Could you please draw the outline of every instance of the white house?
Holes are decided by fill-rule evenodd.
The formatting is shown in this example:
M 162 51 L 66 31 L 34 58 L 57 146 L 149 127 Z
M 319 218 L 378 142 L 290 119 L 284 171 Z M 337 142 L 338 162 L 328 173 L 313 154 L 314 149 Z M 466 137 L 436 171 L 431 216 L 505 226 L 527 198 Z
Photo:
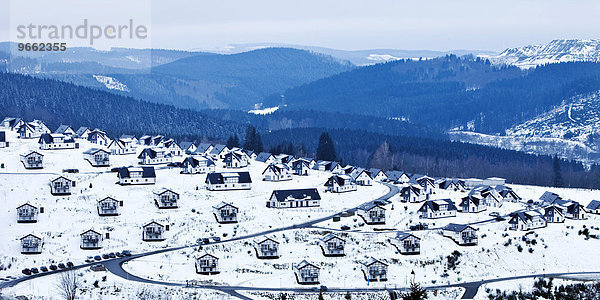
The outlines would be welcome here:
M 168 229 L 167 227 L 167 229 L 162 225 L 154 221 L 152 221 L 142 227 L 142 240 L 145 241 L 164 241 L 165 239 L 164 234 Z
M 564 208 L 560 206 L 556 205 L 550 205 L 544 208 L 544 217 L 547 223 L 563 223 L 565 220 L 564 212 Z
M 420 249 L 421 239 L 416 236 L 412 234 L 403 232 L 399 232 L 396 237 L 390 240 L 390 241 L 398 250 L 401 254 L 408 255 L 413 255 L 420 254 Z
M 220 273 L 218 264 L 218 260 L 220 260 L 215 256 L 207 253 L 197 258 L 195 264 L 196 272 L 199 274 L 207 275 L 216 274 Z
M 294 272 L 296 276 L 297 282 L 304 285 L 311 284 L 319 284 L 319 278 L 320 268 L 315 265 L 310 263 L 303 259 L 300 263 L 294 265 Z
M 81 233 L 80 238 L 81 236 L 80 248 L 86 250 L 94 250 L 101 249 L 102 247 L 103 236 L 102 234 L 90 229 L 90 230 Z
M 110 153 L 107 151 L 103 149 L 96 148 L 92 148 L 83 152 L 84 159 L 88 161 L 92 166 L 97 167 L 105 167 L 110 166 Z
M 466 213 L 478 213 L 487 210 L 487 206 L 484 203 L 482 199 L 474 195 L 468 195 L 470 196 L 463 197 L 459 206 L 461 208 L 461 212 Z
M 402 202 L 416 203 L 419 202 L 424 201 L 426 200 L 426 196 L 421 186 L 417 184 L 411 184 L 409 183 L 408 185 L 403 187 L 400 191 L 400 198 Z
M 372 184 L 373 179 L 371 178 L 370 174 L 367 170 L 360 168 L 355 168 L 351 173 L 351 175 L 350 175 L 357 184 L 363 186 L 371 186 Z
M 178 201 L 181 195 L 171 190 L 166 188 L 162 188 L 152 193 L 155 205 L 160 209 L 173 209 L 178 207 Z
M 36 223 L 38 219 L 38 217 L 39 209 L 35 206 L 32 205 L 28 203 L 27 203 L 17 207 L 17 223 Z
M 339 256 L 344 256 L 345 254 L 344 250 L 346 241 L 340 237 L 334 234 L 330 233 L 320 239 L 320 246 L 323 252 L 324 256 L 330 257 Z
M 67 137 L 61 134 L 50 134 L 46 133 L 41 135 L 38 141 L 40 145 L 40 149 L 45 150 L 73 149 L 79 148 L 79 143 L 75 142 L 75 140 L 71 137 Z
M 92 143 L 101 146 L 105 147 L 109 145 L 111 141 L 107 134 L 103 131 L 98 129 L 95 129 L 90 132 L 89 132 L 87 140 Z
M 443 236 L 447 237 L 451 239 L 456 243 L 461 246 L 470 246 L 477 245 L 478 241 L 477 230 L 469 225 L 465 225 L 450 223 L 442 229 Z
M 238 223 L 237 215 L 238 216 L 239 209 L 235 206 L 229 203 L 221 202 L 213 207 L 213 213 L 218 223 L 224 224 L 231 223 Z
M 306 189 L 276 190 L 273 191 L 269 199 L 266 204 L 266 207 L 275 208 L 285 208 L 308 207 L 316 207 L 320 206 L 321 197 L 316 188 L 308 188 Z
M 25 123 L 22 119 L 18 118 L 7 117 L 3 119 L 2 123 L 0 123 L 0 127 L 3 129 L 12 131 L 16 131 Z
M 264 177 L 264 181 L 274 181 L 274 182 L 290 180 L 292 179 L 292 175 L 288 166 L 284 164 L 279 163 L 277 164 L 269 164 L 265 169 L 262 174 Z
M 60 134 L 64 135 L 68 137 L 72 137 L 75 135 L 75 131 L 68 125 L 61 125 L 55 130 L 54 134 Z
M 366 280 L 370 282 L 377 281 L 387 281 L 387 275 L 388 265 L 385 263 L 372 257 L 366 261 L 362 263 L 362 270 Z
M 180 166 L 182 174 L 201 174 L 205 173 L 214 172 L 216 166 L 214 162 L 210 157 L 206 156 L 189 156 L 184 159 Z
M 42 239 L 32 234 L 28 234 L 20 239 L 21 243 L 21 253 L 24 254 L 41 254 L 43 245 Z
M 25 168 L 26 169 L 42 169 L 43 167 L 43 154 L 41 154 L 35 151 L 32 151 L 26 154 L 20 155 L 20 160 Z
M 226 172 L 220 173 L 208 173 L 205 181 L 207 189 L 212 191 L 235 190 L 247 190 L 251 189 L 251 185 L 252 181 L 249 172 Z
M 135 154 L 137 148 L 135 140 L 134 140 L 130 138 L 120 138 L 118 139 L 112 140 L 107 147 L 111 154 L 116 155 L 120 155 Z
M 163 143 L 165 149 L 173 156 L 181 156 L 185 153 L 183 149 L 172 139 L 169 139 Z
M 374 180 L 380 182 L 386 181 L 388 178 L 388 177 L 384 171 L 380 169 L 372 168 L 369 169 L 370 175 L 373 179 Z
M 509 230 L 518 230 L 525 231 L 545 227 L 547 226 L 547 222 L 543 215 L 536 211 L 527 211 L 525 212 L 519 212 L 511 213 L 511 218 L 508 223 L 509 223 Z
M 337 175 L 337 174 L 330 177 L 324 185 L 327 189 L 327 191 L 332 192 L 339 193 L 353 191 L 357 191 L 357 185 L 355 181 L 350 176 L 344 175 Z
M 23 139 L 27 139 L 38 138 L 43 134 L 48 134 L 52 132 L 49 129 L 42 121 L 38 120 L 34 120 L 34 121 L 26 123 L 19 127 L 17 131 L 19 138 Z
M 271 238 L 267 237 L 260 240 L 254 241 L 254 247 L 256 252 L 257 258 L 262 259 L 270 259 L 279 258 L 279 254 L 278 252 L 279 246 L 279 242 Z
M 60 176 L 50 181 L 50 187 L 52 196 L 53 195 L 70 195 L 72 191 L 71 190 L 72 188 L 76 186 L 76 182 L 67 178 L 63 176 Z
M 84 126 L 80 127 L 79 128 L 75 133 L 74 137 L 78 139 L 83 139 L 87 140 L 90 132 L 92 131 L 87 127 L 82 127 Z
M 232 151 L 225 154 L 223 160 L 224 163 L 226 168 L 240 168 L 247 167 L 248 165 L 248 161 L 245 157 L 245 153 L 244 156 L 237 152 Z
M 303 176 L 308 176 L 310 173 L 310 162 L 302 158 L 298 158 L 300 159 L 293 160 L 291 165 L 292 173 L 296 175 Z
M 385 224 L 386 217 L 385 214 L 385 209 L 384 207 L 374 203 L 369 203 L 359 207 L 357 213 L 365 222 L 365 223 L 370 225 Z
M 106 197 L 103 199 L 98 201 L 97 206 L 98 215 L 101 216 L 118 216 L 119 214 L 119 207 L 121 207 L 123 203 L 122 201 L 119 201 L 111 197 Z
M 172 156 L 166 149 L 162 148 L 154 148 L 156 149 L 149 148 L 145 148 L 138 156 L 140 166 L 141 165 L 148 165 L 167 164 L 172 162 Z
M 587 212 L 595 214 L 600 214 L 600 201 L 596 200 L 592 200 L 586 207 Z
M 421 218 L 433 219 L 449 217 L 456 217 L 457 209 L 453 201 L 449 199 L 442 199 L 440 200 L 434 200 L 426 201 L 421 207 L 418 211 Z
M 133 185 L 156 184 L 156 176 L 154 167 L 119 167 L 117 173 L 120 185 Z

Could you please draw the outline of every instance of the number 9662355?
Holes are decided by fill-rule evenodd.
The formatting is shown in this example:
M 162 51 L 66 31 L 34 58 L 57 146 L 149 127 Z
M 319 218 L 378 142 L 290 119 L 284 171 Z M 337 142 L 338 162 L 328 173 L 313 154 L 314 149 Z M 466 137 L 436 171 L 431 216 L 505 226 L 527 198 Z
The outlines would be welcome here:
M 18 43 L 17 47 L 19 52 L 20 51 L 28 51 L 49 52 L 66 51 L 66 43 Z

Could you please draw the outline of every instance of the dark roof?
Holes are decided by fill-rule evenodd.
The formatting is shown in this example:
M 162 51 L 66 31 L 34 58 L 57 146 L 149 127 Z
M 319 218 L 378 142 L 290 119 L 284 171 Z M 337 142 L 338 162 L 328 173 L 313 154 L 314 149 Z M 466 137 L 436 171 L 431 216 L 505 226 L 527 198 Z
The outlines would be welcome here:
M 411 192 L 416 194 L 420 194 L 422 190 L 422 187 L 419 185 L 409 184 L 411 185 L 406 186 L 401 189 L 400 194 L 401 196 L 405 196 Z
M 239 161 L 243 160 L 242 159 L 242 157 L 236 153 L 234 152 L 228 152 L 224 157 L 224 158 L 223 162 L 228 163 L 226 162 L 231 162 L 235 159 L 234 158 Z
M 87 127 L 81 127 L 74 133 L 78 136 L 80 136 L 86 131 L 90 129 Z
M 259 153 L 255 159 L 256 161 L 265 162 L 270 158 L 268 157 L 272 157 L 272 153 L 262 152 L 260 153 Z
M 321 200 L 320 194 L 316 188 L 309 188 L 305 189 L 301 189 L 279 190 L 274 190 L 271 195 L 271 199 L 274 195 L 277 201 L 281 202 L 285 201 L 289 199 L 304 199 L 308 197 L 312 200 Z
M 293 161 L 292 162 L 292 168 L 295 169 L 300 167 L 304 165 L 304 166 L 309 167 L 310 162 L 305 160 L 306 159 L 299 158 L 301 159 L 297 159 Z
M 396 236 L 396 239 L 401 240 L 403 240 L 411 236 L 412 236 L 420 240 L 420 238 L 410 233 L 404 232 L 398 232 Z
M 26 204 L 23 204 L 17 207 L 17 209 L 18 209 L 25 206 L 29 206 L 34 208 L 38 208 L 37 207 L 29 203 L 24 203 Z
M 81 235 L 83 235 L 89 232 L 92 232 L 98 235 L 102 235 L 100 233 L 92 229 L 91 229 L 89 230 L 88 230 L 80 234 Z
M 443 230 L 446 230 L 456 232 L 461 232 L 468 228 L 470 228 L 475 229 L 469 225 L 464 224 L 460 224 L 450 223 L 443 228 Z
M 5 142 L 6 140 L 5 133 L 4 131 L 0 131 L 0 142 Z
M 53 137 L 51 134 L 45 133 L 41 135 L 39 140 L 38 141 L 40 144 L 42 141 L 47 144 L 52 143 L 53 143 Z M 71 143 L 75 141 L 71 138 L 65 136 L 64 141 L 66 143 Z
M 29 151 L 31 152 L 27 152 L 29 153 L 22 155 L 26 157 L 33 154 L 37 154 L 41 156 L 45 156 L 44 155 L 36 151 Z
M 179 145 L 182 150 L 186 150 L 192 146 L 192 145 L 196 146 L 195 145 L 193 142 L 189 142 L 183 141 L 185 142 L 181 142 Z
M 346 241 L 342 238 L 332 233 L 329 233 L 322 238 L 321 237 L 321 241 L 326 242 L 333 239 L 338 239 L 344 242 Z
M 274 239 L 269 237 L 265 237 L 265 238 L 256 242 L 257 244 L 261 244 L 265 242 L 270 240 L 271 241 L 277 244 L 279 244 L 279 242 L 275 240 Z
M 474 205 L 479 206 L 480 204 L 481 199 L 478 197 L 473 195 L 469 195 L 469 196 L 464 197 L 460 200 L 462 200 L 459 206 L 463 206 L 468 205 L 468 202 L 473 202 Z
M 282 164 L 269 164 L 262 173 L 263 174 L 268 171 L 266 170 L 271 170 L 274 172 L 272 173 L 281 174 L 283 170 L 287 170 L 290 168 L 286 166 L 288 165 Z
M 448 210 L 457 210 L 457 209 L 454 203 L 451 199 L 442 199 L 438 200 L 431 200 L 427 201 L 423 204 L 419 210 L 419 211 L 423 211 L 425 207 L 427 207 L 432 210 L 434 211 L 438 211 L 439 210 L 440 202 L 445 202 L 443 203 L 448 204 Z
M 19 239 L 22 240 L 30 236 L 35 238 L 39 240 L 40 240 L 42 239 L 37 236 L 33 234 L 28 234 Z
M 159 226 L 159 227 L 163 227 L 165 226 L 155 221 L 153 221 L 151 222 L 146 224 L 141 227 L 146 227 L 150 225 L 155 224 Z
M 207 150 L 213 145 L 209 143 L 200 143 L 197 148 L 196 151 L 197 152 L 201 152 L 203 153 L 207 151 L 205 150 Z
M 99 202 L 111 201 L 115 201 L 117 202 L 119 201 L 111 197 L 106 197 L 98 201 Z
M 61 134 L 65 134 L 65 132 L 69 129 L 71 129 L 72 130 L 69 125 L 60 125 L 56 130 L 54 133 Z
M 592 200 L 586 207 L 586 209 L 593 210 L 599 209 L 600 207 L 600 201 L 596 200 Z
M 142 178 L 155 178 L 156 176 L 154 167 L 138 167 L 134 168 L 137 169 L 141 168 L 142 170 Z M 129 167 L 122 167 L 118 168 L 118 177 L 121 178 L 129 178 L 130 176 L 130 171 Z
M 369 266 L 375 263 L 380 263 L 386 266 L 389 265 L 379 260 L 372 257 L 370 257 L 367 261 L 363 262 L 363 265 L 368 266 Z
M 301 262 L 296 265 L 295 266 L 296 269 L 301 269 L 307 266 L 312 266 L 318 269 L 320 269 L 319 267 L 306 261 L 307 260 L 302 260 Z
M 91 148 L 83 152 L 83 154 L 94 154 L 101 151 L 106 153 L 110 154 L 109 152 L 103 149 L 95 148 Z
M 150 148 L 146 148 L 138 155 L 138 159 L 139 159 L 143 158 L 147 156 L 151 158 L 156 158 L 157 154 L 158 153 L 154 150 Z
M 232 173 L 236 174 L 240 177 L 238 183 L 251 183 L 252 181 L 249 172 L 225 172 L 223 173 L 211 173 L 207 174 L 206 183 L 215 184 L 223 184 L 224 182 L 223 178 L 223 174 L 227 174 Z
M 60 176 L 50 181 L 52 182 L 56 181 L 62 178 L 68 181 L 73 181 L 63 176 Z
M 558 194 L 547 191 L 546 191 L 539 199 L 544 202 L 547 202 L 552 203 L 558 199 L 562 199 Z
M 218 210 L 224 208 L 222 207 L 230 206 L 236 209 L 238 209 L 237 207 L 230 203 L 227 203 L 223 201 L 221 201 L 221 202 L 213 207 L 213 208 L 218 209 Z
M 199 164 L 200 160 L 194 157 L 190 156 L 187 156 L 181 164 L 182 167 L 187 167 L 188 163 L 191 167 L 197 167 Z M 210 166 L 215 165 L 214 161 L 205 157 L 202 157 L 202 159 L 207 161 L 207 166 Z
M 210 153 L 213 154 L 220 154 L 226 147 L 227 146 L 220 144 L 216 144 L 218 145 L 214 145 L 214 146 Z
M 346 184 L 355 184 L 355 180 L 350 177 L 346 175 L 334 175 L 330 177 L 324 185 L 325 186 L 332 186 L 335 180 L 335 183 L 336 181 L 338 185 L 342 186 Z

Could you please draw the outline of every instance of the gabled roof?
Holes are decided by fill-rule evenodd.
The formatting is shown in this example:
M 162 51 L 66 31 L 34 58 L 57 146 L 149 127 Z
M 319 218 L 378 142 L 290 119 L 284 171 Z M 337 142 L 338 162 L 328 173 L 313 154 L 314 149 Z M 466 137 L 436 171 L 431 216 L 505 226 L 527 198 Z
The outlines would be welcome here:
M 295 268 L 299 270 L 304 268 L 308 266 L 310 266 L 314 267 L 318 269 L 320 269 L 319 267 L 313 264 L 312 264 L 305 260 L 302 260 L 302 261 L 294 266 Z
M 108 201 L 118 202 L 118 200 L 117 200 L 112 197 L 108 196 L 109 197 L 106 197 L 98 201 L 100 203 Z
M 382 206 L 373 202 L 369 202 L 369 203 L 364 204 L 359 207 L 360 210 L 368 211 L 377 207 L 378 208 L 383 209 L 381 210 L 386 210 L 385 207 Z
M 53 143 L 54 139 L 54 138 L 59 136 L 63 137 L 63 141 L 66 143 L 71 143 L 75 141 L 70 137 L 65 136 L 61 134 L 53 134 L 45 133 L 41 135 L 38 141 L 40 143 L 47 143 L 45 144 Z
M 31 151 L 27 153 L 22 155 L 22 156 L 26 157 L 32 155 L 32 154 L 36 154 L 40 156 L 44 156 L 44 155 L 36 151 Z
M 33 234 L 28 234 L 19 239 L 21 240 L 26 239 L 24 238 L 30 237 L 30 236 L 35 238 L 39 240 L 41 240 L 41 238 Z
M 59 134 L 64 134 L 70 129 L 72 131 L 74 130 L 68 125 L 60 125 L 56 130 L 54 133 Z
M 334 182 L 341 186 L 348 184 L 356 184 L 356 183 L 352 177 L 345 175 L 336 175 L 338 174 L 331 176 L 324 185 L 325 186 L 333 186 Z
M 185 142 L 181 142 L 179 145 L 182 150 L 186 150 L 186 151 L 191 147 L 196 145 L 192 142 L 183 141 Z
M 380 263 L 386 266 L 389 265 L 385 263 L 372 257 L 369 258 L 369 259 L 364 262 L 363 261 L 363 265 L 368 266 L 372 265 L 376 263 Z
M 196 153 L 204 153 L 213 145 L 209 143 L 200 143 L 197 148 L 196 151 Z
M 37 207 L 33 205 L 30 204 L 30 203 L 27 203 L 23 204 L 17 207 L 17 209 L 19 209 L 23 207 L 27 206 L 37 209 Z
M 227 206 L 234 207 L 232 208 L 238 209 L 237 207 L 232 204 L 221 201 L 221 202 L 214 206 L 212 207 L 214 208 L 218 210 L 219 210 Z
M 304 166 L 308 168 L 310 164 L 310 162 L 302 158 L 300 158 L 293 161 L 292 162 L 292 168 L 295 169 L 301 167 L 299 166 Z
M 469 225 L 464 224 L 460 224 L 450 223 L 443 228 L 443 230 L 446 230 L 454 232 L 461 232 L 468 228 L 470 228 L 475 230 L 477 230 Z
M 439 211 L 440 205 L 448 205 L 448 210 L 457 210 L 457 209 L 454 203 L 451 199 L 441 199 L 439 200 L 431 200 L 427 201 L 423 204 L 419 210 L 420 211 L 424 211 L 426 207 L 427 208 L 432 210 L 433 211 Z
M 96 234 L 97 235 L 102 235 L 102 234 L 92 229 L 91 229 L 89 230 L 88 230 L 80 234 L 81 235 L 85 235 L 83 234 L 89 233 L 91 232 Z
M 262 173 L 263 175 L 269 170 L 276 174 L 280 174 L 285 170 L 289 170 L 289 168 L 287 165 L 283 164 L 269 164 Z
M 95 148 L 91 148 L 83 152 L 83 154 L 90 154 L 90 155 L 94 154 L 98 152 L 104 152 L 108 154 L 110 154 L 109 152 L 103 149 Z
M 242 159 L 242 157 L 238 154 L 232 151 L 233 152 L 228 152 L 224 157 L 223 162 L 227 163 L 228 162 L 232 162 L 235 160 L 241 161 Z
M 202 156 L 198 158 L 190 156 L 189 156 L 185 158 L 181 165 L 183 167 L 184 167 L 188 164 L 192 167 L 196 167 L 199 165 L 200 161 L 200 160 L 205 161 L 207 162 L 207 166 L 210 166 L 215 165 L 214 161 L 211 159 L 204 156 Z
M 275 158 L 274 157 L 271 153 L 264 152 L 260 152 L 255 159 L 256 161 L 265 162 L 271 158 Z
M 351 173 L 351 177 L 355 180 L 364 173 L 367 176 L 372 179 L 371 173 L 366 170 L 367 169 L 359 168 L 354 168 Z
M 400 241 L 405 239 L 411 236 L 416 238 L 416 239 L 420 240 L 420 238 L 410 233 L 404 232 L 398 232 L 396 236 L 396 239 L 400 240 Z
M 269 237 L 266 237 L 261 240 L 257 240 L 256 243 L 257 244 L 261 244 L 267 241 L 271 241 L 277 244 L 279 244 L 279 242 L 275 240 L 274 239 Z
M 210 152 L 210 154 L 217 155 L 224 151 L 228 150 L 227 149 L 226 145 L 218 144 L 216 146 L 215 144 L 213 148 Z
M 161 195 L 168 192 L 175 193 L 173 194 L 179 195 L 179 194 L 170 189 L 166 188 L 161 188 L 157 190 L 153 192 L 153 193 L 157 195 Z
M 301 189 L 279 190 L 274 190 L 271 195 L 271 199 L 274 195 L 277 201 L 282 202 L 297 199 L 304 199 L 308 198 L 312 200 L 321 200 L 320 194 L 316 188 L 309 188 L 305 189 Z
M 552 203 L 557 200 L 560 199 L 562 199 L 558 194 L 547 191 L 539 198 L 542 202 Z
M 419 195 L 421 193 L 422 189 L 423 188 L 419 185 L 413 184 L 409 184 L 409 185 L 402 188 L 400 192 L 400 195 L 403 196 L 407 196 L 407 194 L 412 193 Z
M 596 200 L 592 200 L 586 207 L 586 209 L 592 210 L 596 210 L 600 208 L 600 201 Z
M 151 221 L 151 222 L 144 225 L 141 227 L 147 227 L 151 225 L 156 225 L 160 227 L 164 227 L 165 226 L 155 221 Z
M 508 223 L 512 224 L 517 223 L 518 218 L 519 219 L 526 223 L 531 222 L 535 216 L 541 217 L 541 214 L 537 211 L 527 211 L 523 212 L 518 212 L 512 213 L 510 214 L 511 218 Z
M 375 168 L 372 168 L 368 169 L 368 173 L 369 172 L 371 177 L 374 178 L 380 174 L 381 173 L 383 173 L 384 176 L 388 177 L 386 173 L 380 169 Z
M 118 174 L 119 178 L 129 178 L 130 176 L 130 172 L 142 171 L 142 178 L 155 178 L 156 176 L 154 167 L 120 167 L 118 170 Z
M 474 195 L 470 195 L 468 196 L 464 197 L 460 200 L 462 200 L 459 206 L 463 206 L 468 205 L 468 202 L 472 202 L 475 206 L 479 206 L 482 199 Z
M 237 177 L 239 177 L 239 179 L 238 183 L 251 183 L 252 181 L 249 172 L 229 172 L 221 173 L 213 172 L 215 173 L 211 173 L 207 174 L 206 183 L 215 184 L 222 184 L 224 183 L 224 179 L 222 178 L 226 177 L 231 174 Z
M 201 259 L 206 257 L 210 257 L 214 259 L 218 260 L 219 258 L 211 254 L 207 253 L 203 254 L 203 255 L 196 258 L 197 259 Z
M 321 241 L 326 242 L 327 242 L 333 239 L 338 239 L 344 242 L 346 241 L 342 238 L 332 233 L 329 233 L 322 238 L 321 237 Z
M 50 181 L 52 182 L 56 181 L 62 178 L 63 179 L 67 180 L 67 181 L 71 182 L 72 180 L 63 176 L 60 176 Z

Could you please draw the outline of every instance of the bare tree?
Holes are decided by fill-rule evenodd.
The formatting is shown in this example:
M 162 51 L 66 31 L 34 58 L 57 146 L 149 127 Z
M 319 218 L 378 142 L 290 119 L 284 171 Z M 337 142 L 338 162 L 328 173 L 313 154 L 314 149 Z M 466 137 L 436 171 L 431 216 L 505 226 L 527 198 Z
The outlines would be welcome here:
M 76 293 L 79 286 L 79 280 L 77 276 L 73 270 L 60 273 L 56 287 L 59 293 L 64 299 L 69 300 L 74 300 L 76 297 Z

